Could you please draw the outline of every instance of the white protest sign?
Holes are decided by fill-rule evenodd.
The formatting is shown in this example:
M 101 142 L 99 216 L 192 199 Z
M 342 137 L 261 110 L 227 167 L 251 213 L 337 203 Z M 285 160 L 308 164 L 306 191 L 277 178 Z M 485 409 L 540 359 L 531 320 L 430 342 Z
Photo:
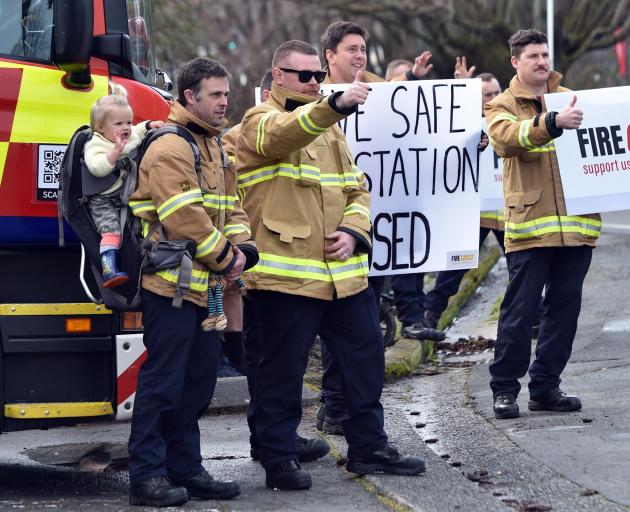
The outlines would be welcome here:
M 568 215 L 575 215 L 629 209 L 630 199 L 630 86 L 621 87 L 558 93 L 545 95 L 547 110 L 561 112 L 568 104 L 573 96 L 577 97 L 576 107 L 584 112 L 583 122 L 577 130 L 565 130 L 563 134 L 554 140 Z
M 479 210 L 479 160 L 481 80 L 418 81 L 370 83 L 371 91 L 365 104 L 359 107 L 358 111 L 340 123 L 359 169 L 366 174 L 371 192 L 371 208 L 373 227 L 373 250 L 371 275 L 400 274 L 476 267 L 478 262 Z M 346 89 L 347 85 L 323 85 L 323 94 Z
M 504 208 L 503 192 L 503 163 L 501 159 L 489 144 L 481 154 L 480 159 L 479 187 L 480 201 L 480 207 L 481 211 L 490 211 L 499 210 Z M 482 129 L 487 134 L 488 132 L 486 119 L 482 117 Z

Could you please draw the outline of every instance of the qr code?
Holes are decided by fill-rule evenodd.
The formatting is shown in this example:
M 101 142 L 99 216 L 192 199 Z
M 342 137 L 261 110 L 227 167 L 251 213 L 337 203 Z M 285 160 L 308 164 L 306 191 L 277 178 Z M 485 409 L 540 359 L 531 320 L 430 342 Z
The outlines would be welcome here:
M 42 172 L 42 179 L 44 184 L 58 184 L 60 168 L 65 149 L 48 149 L 43 151 L 43 157 L 40 163 L 40 168 Z

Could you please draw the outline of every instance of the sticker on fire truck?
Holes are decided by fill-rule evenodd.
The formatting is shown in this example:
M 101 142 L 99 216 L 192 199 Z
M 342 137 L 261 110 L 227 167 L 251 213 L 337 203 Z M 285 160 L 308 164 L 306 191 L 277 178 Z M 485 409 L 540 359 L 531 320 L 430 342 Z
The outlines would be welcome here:
M 38 160 L 38 167 L 37 200 L 54 201 L 57 199 L 60 168 L 62 159 L 68 145 L 44 145 L 39 145 Z

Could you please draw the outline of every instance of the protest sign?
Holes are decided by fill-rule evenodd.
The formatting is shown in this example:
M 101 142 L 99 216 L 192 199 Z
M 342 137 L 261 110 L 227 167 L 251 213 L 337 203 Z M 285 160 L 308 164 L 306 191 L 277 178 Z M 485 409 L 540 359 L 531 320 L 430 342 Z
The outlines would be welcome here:
M 544 95 L 548 111 L 560 112 L 566 107 L 573 96 L 577 97 L 576 107 L 584 112 L 583 122 L 577 130 L 564 130 L 563 134 L 554 140 L 568 215 L 575 215 L 628 209 L 630 202 L 630 121 L 628 114 L 630 110 L 630 86 L 559 93 Z
M 477 148 L 480 138 L 481 80 L 424 80 L 420 81 L 370 83 L 371 91 L 365 104 L 360 106 L 357 112 L 340 122 L 359 169 L 365 173 L 371 193 L 371 210 L 373 226 L 373 254 L 370 276 L 477 267 L 478 258 L 479 214 L 479 152 Z M 348 85 L 331 84 L 322 87 L 323 94 L 344 90 Z
M 489 211 L 500 210 L 504 208 L 503 191 L 503 162 L 490 145 L 481 153 L 480 158 L 479 190 L 480 198 L 480 207 L 481 211 Z M 486 119 L 482 117 L 482 130 L 487 134 L 488 132 Z

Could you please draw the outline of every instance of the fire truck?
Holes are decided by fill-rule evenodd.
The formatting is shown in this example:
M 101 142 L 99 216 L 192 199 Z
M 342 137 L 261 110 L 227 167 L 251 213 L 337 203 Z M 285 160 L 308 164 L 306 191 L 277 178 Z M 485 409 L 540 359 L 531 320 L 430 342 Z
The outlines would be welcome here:
M 12 0 L 0 2 L 0 432 L 130 418 L 132 409 L 138 370 L 145 356 L 139 312 L 114 312 L 90 301 L 90 290 L 96 289 L 81 254 L 80 244 L 65 225 L 66 246 L 60 248 L 56 198 L 60 163 L 70 137 L 79 126 L 88 124 L 91 104 L 108 93 L 109 80 L 126 87 L 136 122 L 149 119 L 165 119 L 168 113 L 167 77 L 156 68 L 151 42 L 150 0 Z M 161 88 L 155 86 L 162 75 Z

